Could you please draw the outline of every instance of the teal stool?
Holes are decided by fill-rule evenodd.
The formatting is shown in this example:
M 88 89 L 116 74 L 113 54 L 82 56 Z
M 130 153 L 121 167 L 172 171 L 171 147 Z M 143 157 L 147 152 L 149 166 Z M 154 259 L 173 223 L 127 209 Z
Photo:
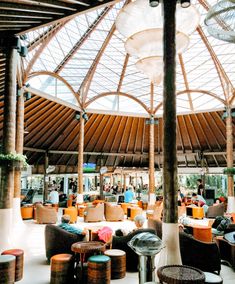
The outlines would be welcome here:
M 88 258 L 88 283 L 91 284 L 98 284 L 96 283 L 103 284 L 110 284 L 111 274 L 111 261 L 110 257 L 103 255 L 96 255 Z

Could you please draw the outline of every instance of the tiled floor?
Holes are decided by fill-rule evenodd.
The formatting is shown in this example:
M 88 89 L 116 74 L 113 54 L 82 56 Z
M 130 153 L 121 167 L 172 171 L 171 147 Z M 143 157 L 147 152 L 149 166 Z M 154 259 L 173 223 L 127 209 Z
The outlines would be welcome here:
M 45 255 L 44 232 L 45 225 L 36 224 L 33 220 L 24 221 L 26 227 L 19 233 L 17 237 L 20 241 L 18 243 L 17 247 L 24 249 L 25 253 L 24 276 L 22 280 L 17 283 L 24 284 L 48 284 L 50 281 L 50 267 L 47 263 Z M 221 275 L 224 281 L 223 284 L 235 284 L 235 274 L 233 270 L 228 266 L 222 265 Z M 138 284 L 138 273 L 128 273 L 124 279 L 116 280 L 111 281 L 112 284 Z M 114 229 L 121 228 L 128 228 L 130 231 L 134 226 L 133 222 L 129 221 L 123 222 L 102 222 L 98 223 L 99 225 L 107 224 Z M 83 223 L 81 218 L 79 218 L 77 225 L 83 227 L 88 225 Z M 96 223 L 89 223 L 89 226 L 95 225 L 96 227 L 97 223 Z

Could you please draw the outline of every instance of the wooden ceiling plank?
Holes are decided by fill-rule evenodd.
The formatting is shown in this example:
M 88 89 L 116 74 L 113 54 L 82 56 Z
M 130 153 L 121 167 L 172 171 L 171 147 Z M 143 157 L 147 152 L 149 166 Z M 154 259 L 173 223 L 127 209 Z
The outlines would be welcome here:
M 36 12 L 32 14 L 30 12 L 18 11 L 17 10 L 17 15 L 15 11 L 7 10 L 1 10 L 0 13 L 0 18 L 4 17 L 9 18 L 21 18 L 19 19 L 25 18 L 43 19 L 48 20 L 53 19 L 53 17 L 49 15 L 45 14 L 41 14 L 40 12 L 36 13 Z
M 64 118 L 62 124 L 60 121 L 60 127 L 56 128 L 58 129 L 54 132 L 54 137 L 51 143 L 51 144 L 48 149 L 53 149 L 55 145 L 58 140 L 63 139 L 64 141 L 65 136 L 65 132 L 67 135 L 67 131 L 68 127 L 74 119 L 74 111 L 72 110 L 67 110 L 68 116 L 65 120 Z M 57 135 L 57 132 L 61 133 Z
M 40 6 L 31 5 L 16 3 L 8 3 L 0 2 L 0 9 L 3 10 L 7 10 L 16 11 L 17 14 L 19 11 L 30 12 L 30 13 L 39 12 L 43 14 L 43 13 L 51 15 L 64 15 L 64 9 L 54 8 L 40 5 Z M 76 11 L 75 9 L 74 11 Z
M 104 144 L 102 148 L 102 151 L 107 151 L 108 149 L 110 150 L 112 144 L 111 141 L 113 141 L 114 138 L 117 131 L 118 127 L 120 123 L 120 117 L 114 116 L 112 117 L 114 117 L 114 121 L 110 130 L 106 139 L 105 138 Z
M 177 117 L 177 121 L 176 125 L 177 129 L 177 133 L 179 136 L 180 141 L 181 145 L 181 148 L 184 153 L 185 151 L 185 149 L 182 136 L 181 130 L 179 125 L 180 125 L 179 121 L 179 117 Z
M 198 116 L 199 115 L 195 114 L 195 119 L 200 128 L 205 140 L 207 144 L 207 146 L 211 152 L 211 146 L 208 139 L 206 134 L 198 118 Z
M 196 132 L 194 125 L 192 121 L 191 115 L 188 115 L 189 123 L 191 124 L 191 128 L 194 135 L 196 139 L 199 149 L 201 150 L 202 148 L 201 144 L 199 140 L 198 134 Z
M 122 116 L 120 122 L 118 126 L 118 128 L 116 132 L 113 140 L 111 144 L 110 151 L 111 152 L 113 152 L 115 147 L 115 144 L 117 140 L 117 138 L 121 130 L 121 128 L 126 118 Z
M 191 151 L 194 152 L 194 150 L 193 146 L 189 132 L 189 130 L 187 124 L 185 120 L 185 116 L 182 116 L 182 120 L 184 127 L 186 131 L 186 134 L 188 141 L 190 145 Z

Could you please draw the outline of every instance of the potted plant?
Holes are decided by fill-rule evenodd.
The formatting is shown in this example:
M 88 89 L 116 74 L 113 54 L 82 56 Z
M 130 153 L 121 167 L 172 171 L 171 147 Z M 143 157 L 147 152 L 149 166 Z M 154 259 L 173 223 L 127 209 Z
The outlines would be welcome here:
M 12 153 L 6 154 L 2 154 L 1 152 L 0 157 L 0 165 L 7 166 L 9 167 L 22 169 L 27 168 L 28 164 L 26 161 L 27 157 L 25 155 Z

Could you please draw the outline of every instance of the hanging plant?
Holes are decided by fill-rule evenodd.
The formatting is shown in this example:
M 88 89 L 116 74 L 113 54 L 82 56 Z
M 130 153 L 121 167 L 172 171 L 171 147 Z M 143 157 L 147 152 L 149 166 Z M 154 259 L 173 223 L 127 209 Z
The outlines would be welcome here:
M 235 168 L 225 168 L 223 172 L 224 174 L 231 175 L 235 175 Z
M 25 155 L 19 154 L 9 153 L 11 154 L 0 154 L 0 164 L 3 165 L 7 165 L 11 167 L 27 168 L 28 167 L 27 158 Z

